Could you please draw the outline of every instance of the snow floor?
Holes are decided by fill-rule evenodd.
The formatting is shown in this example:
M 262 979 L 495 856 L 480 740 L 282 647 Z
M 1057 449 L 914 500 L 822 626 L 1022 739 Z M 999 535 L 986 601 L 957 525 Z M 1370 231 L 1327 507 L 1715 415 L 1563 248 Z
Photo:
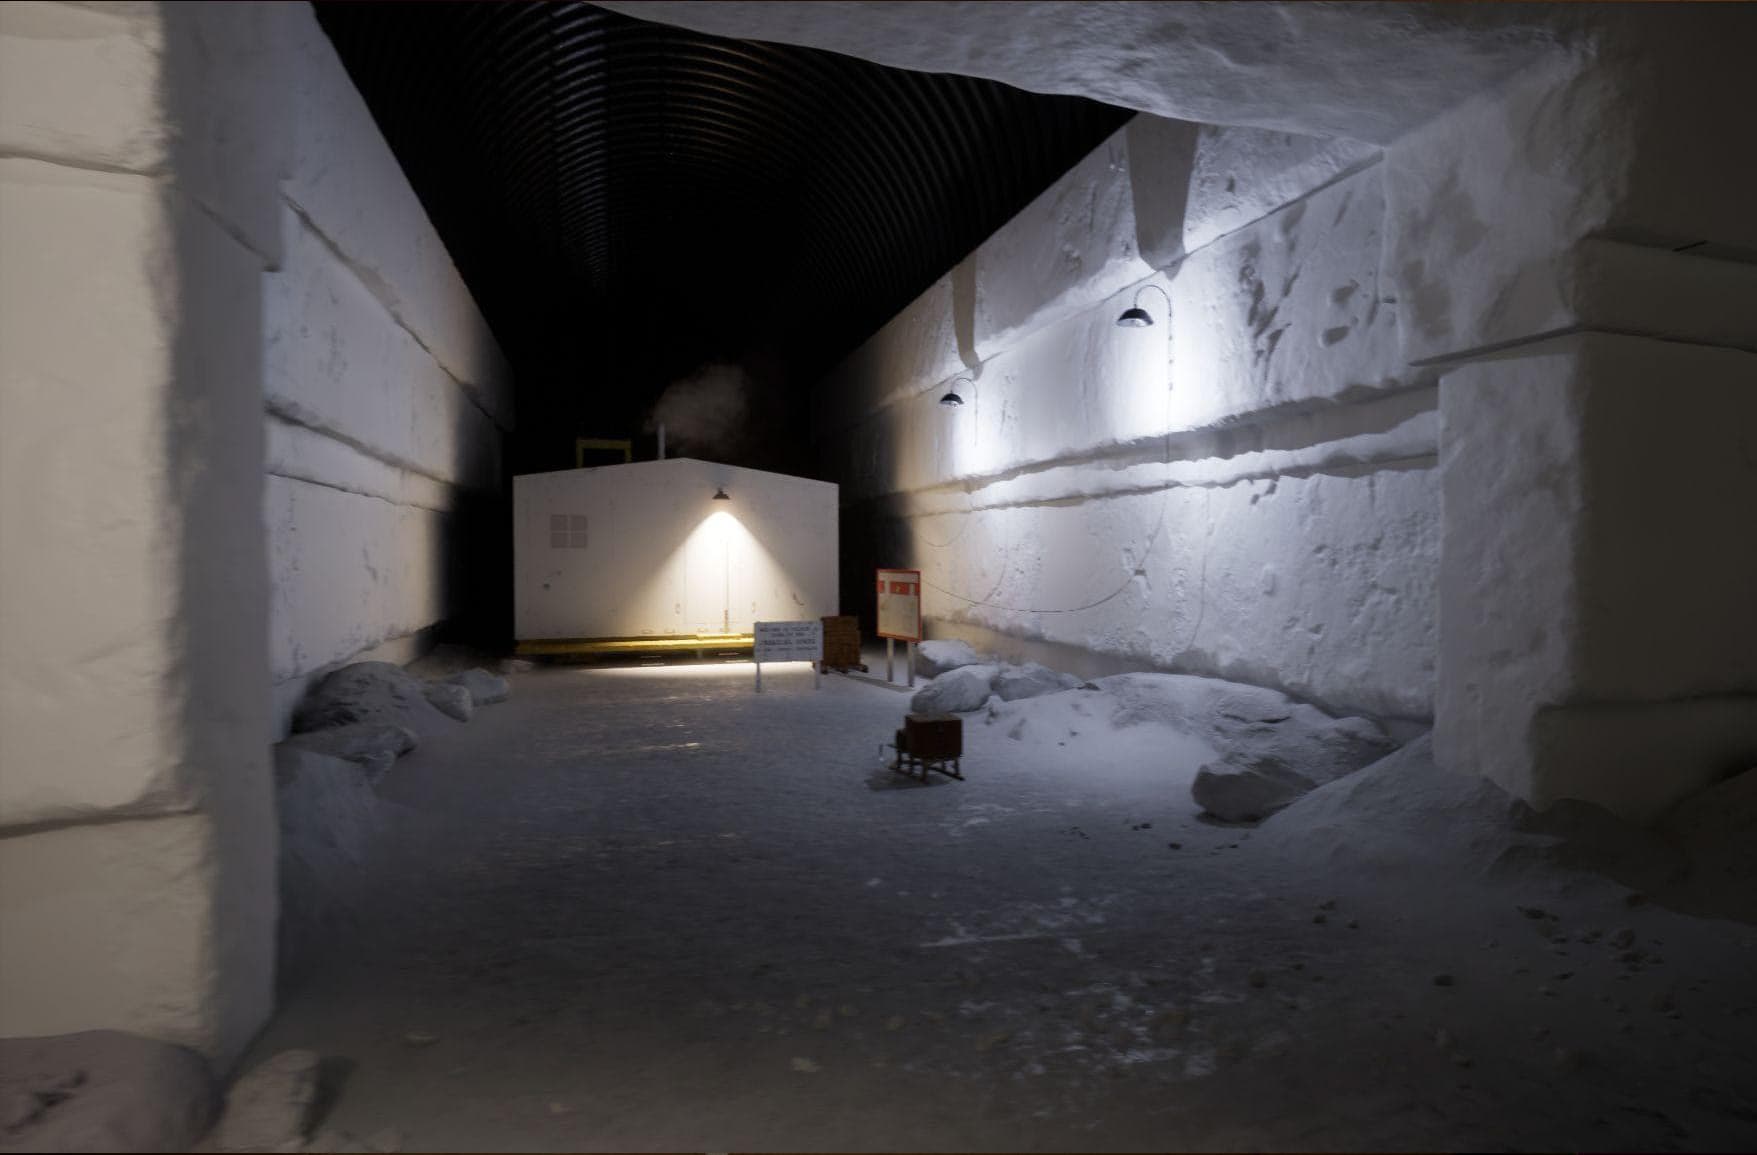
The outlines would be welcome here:
M 968 716 L 964 782 L 911 783 L 885 770 L 880 751 L 905 712 L 906 693 L 835 675 L 816 693 L 806 666 L 768 667 L 760 697 L 739 665 L 543 669 L 512 675 L 513 697 L 402 758 L 378 787 L 395 814 L 359 877 L 351 914 L 301 945 L 307 958 L 243 1069 L 287 1047 L 310 1047 L 328 1058 L 337 1085 L 324 1127 L 367 1136 L 390 1127 L 421 1149 L 1757 1149 L 1757 927 L 1678 913 L 1608 880 L 1532 867 L 1509 876 L 1474 868 L 1467 840 L 1403 838 L 1435 850 L 1419 870 L 1349 857 L 1334 833 L 1313 839 L 1200 821 L 1187 789 L 1208 748 L 1163 726 L 1076 734 L 1080 689 L 1041 700 L 1028 740 Z

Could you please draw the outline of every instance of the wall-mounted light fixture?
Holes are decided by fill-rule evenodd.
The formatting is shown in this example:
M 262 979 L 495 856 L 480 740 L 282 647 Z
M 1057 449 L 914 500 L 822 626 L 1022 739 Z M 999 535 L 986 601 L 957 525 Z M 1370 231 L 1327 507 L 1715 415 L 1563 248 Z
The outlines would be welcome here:
M 712 500 L 717 501 L 730 501 L 730 497 L 723 486 L 718 486 L 713 496 Z
M 970 377 L 958 377 L 952 382 L 947 391 L 939 400 L 940 405 L 948 407 L 956 407 L 964 405 L 964 398 L 956 391 L 956 387 L 959 382 L 968 383 L 974 391 L 975 383 Z
M 1115 323 L 1121 327 L 1146 327 L 1154 324 L 1153 318 L 1140 304 L 1142 294 L 1151 289 L 1157 291 L 1165 300 L 1168 316 L 1171 308 L 1171 301 L 1167 292 L 1157 284 L 1149 283 L 1137 291 L 1132 306 L 1119 315 Z

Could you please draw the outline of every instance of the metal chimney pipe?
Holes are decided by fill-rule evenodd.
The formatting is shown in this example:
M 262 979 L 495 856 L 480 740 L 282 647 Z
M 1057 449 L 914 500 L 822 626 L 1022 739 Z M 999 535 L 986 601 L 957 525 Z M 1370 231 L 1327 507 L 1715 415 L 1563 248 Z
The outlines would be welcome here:
M 657 459 L 662 460 L 665 458 L 666 448 L 666 438 L 665 427 L 662 423 L 657 426 Z

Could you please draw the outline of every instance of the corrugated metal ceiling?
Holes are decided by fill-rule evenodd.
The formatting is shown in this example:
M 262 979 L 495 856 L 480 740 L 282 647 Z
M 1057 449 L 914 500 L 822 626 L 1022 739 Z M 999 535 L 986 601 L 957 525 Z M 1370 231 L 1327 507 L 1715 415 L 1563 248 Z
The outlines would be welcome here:
M 556 439 L 633 429 L 660 388 L 707 358 L 741 360 L 795 391 L 856 345 L 1128 118 L 1130 113 L 1083 99 L 1034 95 L 981 79 L 900 71 L 812 49 L 722 39 L 627 18 L 581 3 L 341 3 L 317 3 L 316 11 L 515 367 L 524 428 Z

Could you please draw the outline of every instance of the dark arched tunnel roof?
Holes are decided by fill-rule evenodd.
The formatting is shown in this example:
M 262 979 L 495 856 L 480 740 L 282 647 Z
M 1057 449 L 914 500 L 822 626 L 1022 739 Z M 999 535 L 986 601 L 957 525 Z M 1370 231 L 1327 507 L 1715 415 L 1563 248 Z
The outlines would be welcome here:
M 817 50 L 717 38 L 628 18 L 581 3 L 319 3 L 316 12 L 515 368 L 522 432 L 516 467 L 557 468 L 574 436 L 632 434 L 662 387 L 710 358 L 745 362 L 768 388 L 778 441 L 800 441 L 805 387 L 1128 119 L 1129 112 L 1080 99 L 1032 94 L 981 79 L 900 71 Z

